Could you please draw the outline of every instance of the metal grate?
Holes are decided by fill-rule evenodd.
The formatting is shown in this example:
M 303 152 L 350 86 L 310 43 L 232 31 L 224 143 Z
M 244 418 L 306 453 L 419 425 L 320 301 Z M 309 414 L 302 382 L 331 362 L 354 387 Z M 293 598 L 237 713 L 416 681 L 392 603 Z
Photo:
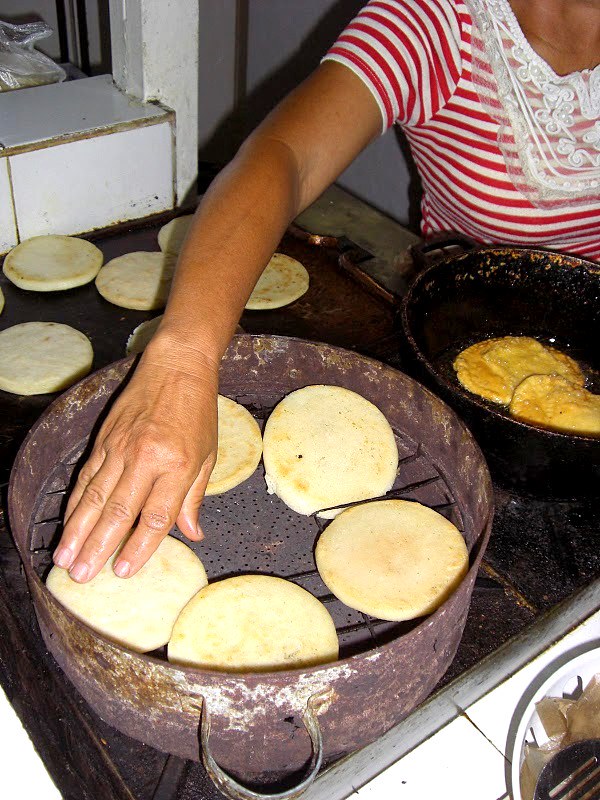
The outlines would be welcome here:
M 193 549 L 203 562 L 210 581 L 244 573 L 262 573 L 292 580 L 310 592 L 326 606 L 335 623 L 340 643 L 340 656 L 345 657 L 383 644 L 415 627 L 422 620 L 413 620 L 400 623 L 381 620 L 349 608 L 332 595 L 319 576 L 314 564 L 314 549 L 317 539 L 329 522 L 314 515 L 304 516 L 293 511 L 276 496 L 267 494 L 262 463 L 247 481 L 224 494 L 205 498 L 201 511 L 201 522 L 207 538 L 202 543 L 190 543 L 176 527 L 172 533 Z M 400 458 L 396 482 L 386 497 L 413 500 L 433 508 L 463 530 L 462 516 L 448 482 L 429 456 L 423 444 L 414 441 L 402 431 L 394 430 Z M 78 444 L 48 477 L 39 496 L 29 533 L 32 566 L 43 579 L 51 564 L 51 555 L 62 529 L 62 514 L 75 469 L 88 444 L 87 438 Z M 262 428 L 276 401 L 259 407 L 246 396 L 237 396 L 254 416 Z

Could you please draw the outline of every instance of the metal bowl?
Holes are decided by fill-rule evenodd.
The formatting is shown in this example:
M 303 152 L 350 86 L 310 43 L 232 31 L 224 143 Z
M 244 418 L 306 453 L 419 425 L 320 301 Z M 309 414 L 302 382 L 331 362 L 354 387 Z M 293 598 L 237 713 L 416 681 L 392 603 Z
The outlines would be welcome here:
M 342 652 L 339 662 L 302 670 L 238 674 L 172 666 L 160 652 L 142 656 L 108 641 L 67 612 L 46 589 L 42 580 L 60 529 L 63 503 L 75 469 L 98 419 L 133 365 L 130 358 L 93 374 L 59 398 L 33 427 L 22 447 L 11 476 L 9 506 L 11 525 L 25 569 L 42 634 L 57 662 L 96 712 L 112 726 L 160 750 L 198 760 L 201 706 L 209 712 L 212 728 L 209 745 L 216 762 L 233 774 L 252 781 L 277 781 L 304 767 L 311 757 L 311 741 L 302 724 L 309 706 L 322 731 L 323 761 L 328 762 L 374 740 L 405 716 L 432 691 L 452 661 L 462 635 L 475 580 L 492 522 L 492 492 L 489 474 L 481 452 L 461 420 L 435 396 L 402 373 L 340 348 L 280 337 L 236 335 L 222 363 L 220 391 L 244 404 L 262 422 L 277 402 L 290 391 L 312 383 L 332 383 L 355 390 L 380 407 L 395 431 L 401 460 L 393 493 L 437 508 L 462 530 L 470 552 L 470 569 L 458 588 L 434 614 L 409 624 L 382 622 L 348 609 L 328 593 L 315 570 L 313 549 L 323 521 L 293 513 L 277 497 L 267 494 L 261 466 L 247 483 L 221 496 L 206 498 L 201 514 L 206 541 L 191 545 L 202 559 L 210 580 L 239 572 L 266 572 L 295 580 L 325 602 L 336 623 Z

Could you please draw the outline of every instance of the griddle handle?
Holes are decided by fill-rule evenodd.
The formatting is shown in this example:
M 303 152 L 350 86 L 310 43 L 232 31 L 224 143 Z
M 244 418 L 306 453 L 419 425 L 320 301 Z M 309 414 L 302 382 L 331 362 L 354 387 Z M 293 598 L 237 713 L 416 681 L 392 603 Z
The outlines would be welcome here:
M 206 771 L 214 784 L 224 795 L 232 800 L 292 800 L 299 797 L 308 789 L 315 779 L 321 767 L 323 758 L 323 746 L 322 735 L 317 716 L 316 709 L 321 699 L 319 695 L 313 695 L 308 700 L 303 717 L 303 721 L 312 743 L 312 752 L 310 770 L 301 782 L 287 790 L 276 794 L 256 792 L 239 783 L 219 766 L 211 753 L 209 740 L 210 736 L 210 715 L 205 698 L 202 703 L 200 731 L 202 758 Z
M 409 250 L 416 271 L 420 272 L 438 262 L 455 255 L 472 250 L 480 246 L 477 242 L 464 234 L 451 232 L 444 232 L 432 236 L 426 240 L 410 246 Z

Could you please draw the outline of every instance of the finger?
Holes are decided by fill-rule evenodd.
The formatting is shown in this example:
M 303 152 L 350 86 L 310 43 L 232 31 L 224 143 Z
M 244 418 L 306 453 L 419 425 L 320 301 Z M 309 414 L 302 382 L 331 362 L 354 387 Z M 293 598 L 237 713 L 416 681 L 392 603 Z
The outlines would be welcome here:
M 95 448 L 91 455 L 79 472 L 77 478 L 75 485 L 70 494 L 67 504 L 64 516 L 64 522 L 66 523 L 78 504 L 84 491 L 99 470 L 102 466 L 107 455 L 104 450 Z
M 133 527 L 139 513 L 152 489 L 155 479 L 154 473 L 143 475 L 139 469 L 131 467 L 124 470 L 118 481 L 105 501 L 100 513 L 96 518 L 93 526 L 88 532 L 70 569 L 71 578 L 79 582 L 87 582 L 97 574 Z M 71 519 L 76 522 L 77 509 Z M 85 520 L 89 526 L 90 517 Z
M 199 510 L 203 500 L 208 482 L 215 462 L 215 458 L 211 458 L 204 463 L 198 476 L 190 488 L 184 500 L 177 518 L 177 524 L 179 528 L 186 537 L 193 541 L 199 541 L 205 537 L 199 523 Z
M 87 484 L 83 490 L 77 506 L 72 510 L 66 523 L 58 546 L 53 557 L 54 563 L 61 567 L 69 569 L 77 558 L 82 546 L 100 517 L 106 503 L 122 474 L 122 468 L 120 460 L 107 457 L 100 468 Z
M 141 511 L 138 525 L 115 562 L 114 571 L 120 577 L 126 578 L 135 574 L 147 561 L 174 526 L 177 513 L 183 501 L 183 495 L 180 482 L 175 482 L 170 478 L 161 477 L 156 481 Z

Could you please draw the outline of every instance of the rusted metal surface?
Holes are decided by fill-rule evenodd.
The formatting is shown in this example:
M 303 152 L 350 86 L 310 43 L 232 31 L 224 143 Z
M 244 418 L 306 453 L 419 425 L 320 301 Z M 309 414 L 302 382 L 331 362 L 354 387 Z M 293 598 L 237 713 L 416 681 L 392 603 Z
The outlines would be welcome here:
M 600 333 L 600 266 L 575 257 L 544 251 L 513 248 L 485 248 L 446 258 L 426 269 L 416 278 L 403 301 L 402 324 L 405 339 L 426 382 L 466 420 L 486 454 L 494 477 L 501 485 L 547 497 L 566 498 L 597 495 L 597 486 L 600 479 L 600 439 L 552 431 L 534 427 L 511 417 L 507 410 L 466 391 L 459 384 L 451 363 L 461 350 L 477 341 L 497 336 L 518 335 L 532 336 L 567 353 L 581 364 L 591 391 L 600 392 L 600 367 L 598 341 Z
M 223 362 L 220 391 L 243 401 L 259 418 L 285 393 L 310 383 L 331 382 L 359 392 L 382 408 L 397 435 L 401 459 L 397 492 L 445 510 L 463 531 L 471 553 L 471 568 L 457 591 L 435 613 L 411 626 L 388 624 L 374 638 L 364 637 L 369 625 L 342 640 L 342 659 L 334 664 L 298 671 L 240 675 L 174 667 L 159 657 L 134 654 L 103 639 L 62 609 L 41 583 L 40 550 L 47 550 L 59 528 L 60 505 L 77 459 L 96 420 L 130 368 L 131 361 L 120 362 L 91 376 L 58 400 L 35 425 L 24 444 L 11 481 L 9 504 L 12 529 L 24 564 L 44 640 L 63 670 L 99 715 L 120 730 L 156 748 L 186 758 L 198 758 L 198 727 L 202 697 L 210 707 L 214 756 L 222 767 L 243 779 L 270 779 L 301 768 L 310 756 L 310 741 L 300 722 L 309 697 L 318 694 L 325 698 L 319 713 L 326 761 L 347 753 L 379 736 L 418 705 L 432 690 L 451 663 L 462 635 L 473 587 L 491 524 L 492 495 L 489 476 L 482 455 L 466 428 L 444 404 L 405 375 L 379 363 L 333 347 L 282 338 L 244 335 L 236 337 Z M 260 522 L 254 526 L 247 513 L 247 534 L 263 544 L 264 560 L 258 569 L 282 574 L 282 562 L 260 539 L 262 507 L 267 521 L 279 512 L 265 493 L 252 510 Z M 220 536 L 211 534 L 209 526 L 207 540 L 214 542 L 214 555 L 195 546 L 211 578 L 246 567 L 217 558 Z M 233 515 L 240 524 L 240 506 L 245 500 L 224 495 L 207 510 L 209 520 L 217 516 Z M 312 545 L 320 529 L 313 518 L 301 518 L 307 561 L 312 562 Z M 264 525 L 272 545 L 285 536 Z M 303 567 L 295 571 L 314 580 Z
M 365 287 L 370 295 L 377 297 L 389 304 L 395 303 L 397 298 L 393 291 L 386 286 L 380 281 L 375 279 L 370 273 L 365 271 L 365 266 L 374 259 L 373 255 L 343 236 L 327 236 L 314 234 L 295 225 L 291 225 L 289 231 L 292 236 L 313 246 L 334 249 L 339 255 L 339 264 L 352 279 Z

